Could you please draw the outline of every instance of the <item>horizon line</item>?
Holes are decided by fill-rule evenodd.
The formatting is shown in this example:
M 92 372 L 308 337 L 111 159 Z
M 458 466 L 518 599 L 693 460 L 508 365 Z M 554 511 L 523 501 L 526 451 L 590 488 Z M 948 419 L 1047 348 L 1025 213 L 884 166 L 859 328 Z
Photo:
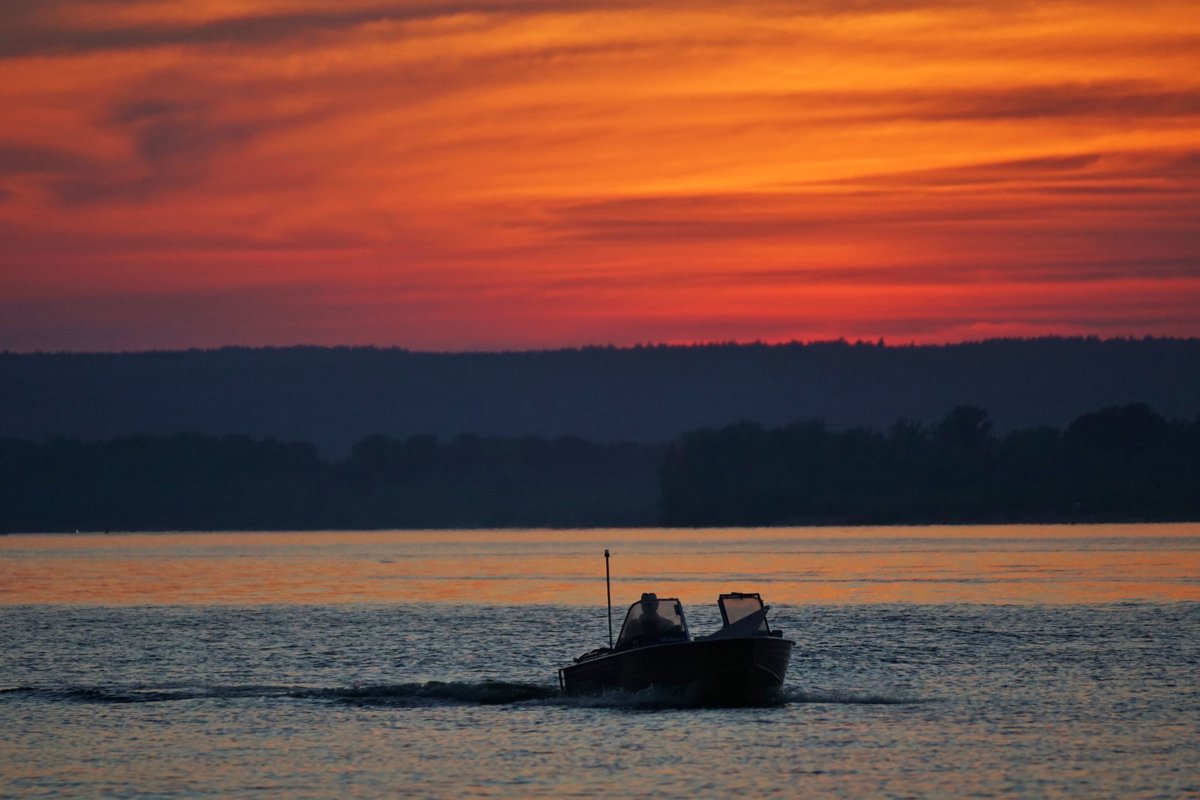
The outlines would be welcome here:
M 1045 334 L 1034 336 L 1003 336 L 942 342 L 924 342 L 888 343 L 885 336 L 872 340 L 856 338 L 766 341 L 762 340 L 715 340 L 684 342 L 642 342 L 626 345 L 595 343 L 549 347 L 444 350 L 438 349 L 416 349 L 398 345 L 362 344 L 226 344 L 210 347 L 196 347 L 104 350 L 26 350 L 0 349 L 0 356 L 99 356 L 216 353 L 230 351 L 335 350 L 353 350 L 392 351 L 415 355 L 498 355 L 539 354 L 596 351 L 624 351 L 720 348 L 766 348 L 773 349 L 832 346 L 890 349 L 927 349 L 977 346 L 998 343 L 1031 342 L 1084 342 L 1091 343 L 1172 342 L 1191 343 L 1200 342 L 1200 337 L 1190 336 L 1129 335 L 1119 336 Z

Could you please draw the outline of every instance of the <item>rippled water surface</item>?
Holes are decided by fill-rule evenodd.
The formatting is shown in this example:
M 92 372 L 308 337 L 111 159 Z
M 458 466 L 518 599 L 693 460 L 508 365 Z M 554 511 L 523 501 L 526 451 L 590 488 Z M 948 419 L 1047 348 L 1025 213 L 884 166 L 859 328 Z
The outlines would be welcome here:
M 562 797 L 607 795 L 657 797 L 799 796 L 1195 796 L 1200 790 L 1200 525 L 957 528 L 236 534 L 0 536 L 0 796 Z M 602 552 L 613 549 L 614 602 L 623 607 L 645 589 L 682 597 L 694 632 L 717 626 L 713 600 L 721 589 L 758 590 L 773 605 L 772 618 L 797 644 L 785 690 L 775 703 L 753 708 L 701 708 L 665 691 L 569 700 L 557 692 L 556 669 L 607 638 Z

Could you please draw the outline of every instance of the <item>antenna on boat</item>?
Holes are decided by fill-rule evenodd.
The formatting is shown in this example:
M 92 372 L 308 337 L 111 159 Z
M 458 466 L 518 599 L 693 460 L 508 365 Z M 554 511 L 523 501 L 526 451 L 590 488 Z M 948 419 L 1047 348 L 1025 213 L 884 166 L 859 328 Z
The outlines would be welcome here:
M 605 549 L 604 554 L 606 566 L 606 584 L 608 607 L 608 622 L 609 644 L 609 649 L 612 649 L 613 645 L 612 620 L 611 593 L 611 586 L 609 564 L 610 553 L 608 549 Z

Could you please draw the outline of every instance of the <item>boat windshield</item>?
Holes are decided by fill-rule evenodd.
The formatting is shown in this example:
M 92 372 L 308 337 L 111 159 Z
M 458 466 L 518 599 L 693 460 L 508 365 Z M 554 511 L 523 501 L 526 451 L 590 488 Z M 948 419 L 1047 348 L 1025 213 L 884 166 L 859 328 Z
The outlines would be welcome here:
M 659 598 L 651 593 L 643 595 L 641 600 L 630 607 L 621 630 L 617 643 L 616 648 L 637 647 L 645 645 L 689 640 L 681 603 L 675 598 Z
M 739 593 L 720 594 L 719 601 L 722 616 L 726 627 L 762 610 L 764 606 L 759 593 Z M 763 633 L 770 631 L 764 616 L 758 630 Z

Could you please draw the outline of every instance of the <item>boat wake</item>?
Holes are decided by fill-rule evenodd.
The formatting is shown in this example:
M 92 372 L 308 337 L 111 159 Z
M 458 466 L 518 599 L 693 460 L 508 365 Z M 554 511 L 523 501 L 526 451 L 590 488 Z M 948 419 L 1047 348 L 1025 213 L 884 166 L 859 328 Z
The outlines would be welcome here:
M 605 708 L 641 710 L 727 707 L 681 688 L 654 687 L 634 692 L 612 691 L 586 696 L 564 696 L 556 686 L 498 681 L 464 682 L 432 682 L 332 687 L 273 686 L 256 685 L 196 687 L 106 686 L 16 687 L 0 688 L 0 702 L 22 700 L 94 704 L 124 704 L 255 699 L 304 700 L 365 707 L 422 707 L 444 705 L 500 705 L 531 704 L 586 708 Z M 916 703 L 920 700 L 884 695 L 833 690 L 804 690 L 786 688 L 737 706 L 765 708 L 804 703 L 890 705 Z
M 554 686 L 496 681 L 470 682 L 434 682 L 319 689 L 292 690 L 286 694 L 292 698 L 326 700 L 355 705 L 408 706 L 445 704 L 502 705 L 558 698 L 559 690 Z
M 552 686 L 494 681 L 472 682 L 434 682 L 336 687 L 273 686 L 154 687 L 141 686 L 123 687 L 81 686 L 49 687 L 17 687 L 0 689 L 0 700 L 25 698 L 49 701 L 112 704 L 170 702 L 201 700 L 288 699 L 325 701 L 354 705 L 407 706 L 449 704 L 498 705 L 559 697 L 559 688 Z

